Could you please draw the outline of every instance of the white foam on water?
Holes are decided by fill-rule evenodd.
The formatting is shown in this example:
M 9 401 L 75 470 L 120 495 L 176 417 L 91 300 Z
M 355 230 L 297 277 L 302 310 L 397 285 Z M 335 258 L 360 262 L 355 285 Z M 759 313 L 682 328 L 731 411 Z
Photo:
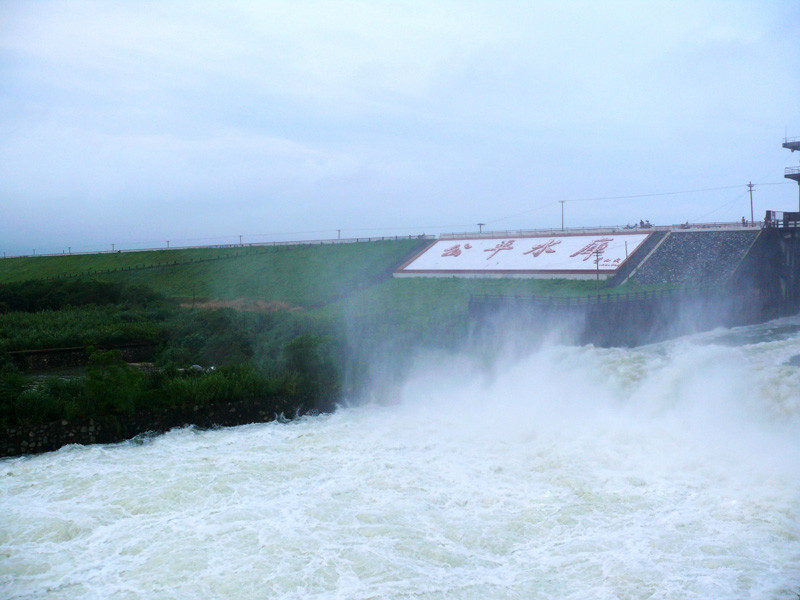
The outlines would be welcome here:
M 184 428 L 149 440 L 108 446 L 70 447 L 46 455 L 0 461 L 0 596 L 7 598 L 657 598 L 797 598 L 800 587 L 800 369 L 782 364 L 800 351 L 800 335 L 736 344 L 722 343 L 724 331 L 636 349 L 549 346 L 523 358 L 499 359 L 490 370 L 465 357 L 426 355 L 391 404 L 343 408 L 332 415 L 204 432 Z

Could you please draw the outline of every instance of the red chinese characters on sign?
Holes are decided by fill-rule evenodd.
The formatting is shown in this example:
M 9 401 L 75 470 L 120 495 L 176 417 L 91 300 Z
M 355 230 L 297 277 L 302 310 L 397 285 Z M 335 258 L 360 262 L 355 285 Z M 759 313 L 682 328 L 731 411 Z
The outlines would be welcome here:
M 444 250 L 441 256 L 444 257 L 459 257 L 462 253 L 461 245 L 459 243 Z M 469 243 L 465 243 L 463 247 L 464 250 L 469 250 L 473 247 Z
M 516 240 L 506 240 L 508 241 L 503 241 L 497 244 L 494 248 L 484 249 L 484 252 L 492 252 L 487 258 L 488 261 L 501 251 L 513 250 L 513 245 Z
M 599 238 L 601 239 L 594 240 L 575 253 L 570 255 L 569 257 L 584 256 L 583 261 L 588 260 L 593 254 L 598 256 L 607 248 L 609 243 L 613 241 L 613 238 Z
M 550 239 L 548 242 L 542 244 L 534 245 L 529 251 L 522 253 L 525 255 L 530 254 L 534 257 L 537 257 L 543 253 L 554 253 L 556 252 L 553 246 L 560 244 L 561 240 Z

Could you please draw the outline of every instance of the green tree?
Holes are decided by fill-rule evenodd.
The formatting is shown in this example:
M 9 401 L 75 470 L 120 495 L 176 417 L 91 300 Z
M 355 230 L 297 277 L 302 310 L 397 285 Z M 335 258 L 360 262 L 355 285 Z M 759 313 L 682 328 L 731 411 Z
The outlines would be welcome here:
M 144 378 L 141 374 L 130 367 L 124 362 L 119 349 L 106 352 L 96 351 L 91 353 L 86 370 L 86 398 L 89 404 L 94 407 L 98 414 L 131 413 L 135 407 L 135 401 L 141 390 Z
M 341 391 L 341 364 L 339 346 L 331 337 L 305 333 L 296 337 L 285 345 L 283 358 L 285 375 L 284 379 L 287 392 L 307 405 L 322 409 L 330 409 L 339 398 Z

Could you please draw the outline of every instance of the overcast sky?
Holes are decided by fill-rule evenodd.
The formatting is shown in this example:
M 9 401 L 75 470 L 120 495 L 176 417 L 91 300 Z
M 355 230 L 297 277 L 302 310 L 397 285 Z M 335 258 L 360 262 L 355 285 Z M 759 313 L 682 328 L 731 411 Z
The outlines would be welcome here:
M 594 1 L 373 1 L 144 2 L 2 0 L 0 12 L 0 251 L 12 254 L 158 246 L 245 242 L 314 238 L 346 237 L 471 231 L 480 221 L 493 230 L 561 227 L 561 199 L 567 226 L 622 225 L 644 219 L 661 224 L 749 219 L 748 181 L 753 181 L 756 219 L 767 209 L 798 210 L 798 185 L 783 178 L 784 167 L 799 165 L 800 154 L 780 148 L 785 135 L 800 137 L 800 3 L 795 0 L 634 2 Z

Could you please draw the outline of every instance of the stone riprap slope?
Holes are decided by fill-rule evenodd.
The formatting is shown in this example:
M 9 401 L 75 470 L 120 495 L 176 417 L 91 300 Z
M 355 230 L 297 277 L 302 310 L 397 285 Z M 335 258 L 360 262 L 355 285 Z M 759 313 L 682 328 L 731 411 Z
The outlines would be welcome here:
M 630 280 L 643 285 L 656 285 L 660 284 L 693 286 L 706 285 L 722 282 L 729 278 L 744 258 L 760 230 L 756 229 L 743 229 L 741 230 L 671 232 L 665 240 L 637 271 Z

